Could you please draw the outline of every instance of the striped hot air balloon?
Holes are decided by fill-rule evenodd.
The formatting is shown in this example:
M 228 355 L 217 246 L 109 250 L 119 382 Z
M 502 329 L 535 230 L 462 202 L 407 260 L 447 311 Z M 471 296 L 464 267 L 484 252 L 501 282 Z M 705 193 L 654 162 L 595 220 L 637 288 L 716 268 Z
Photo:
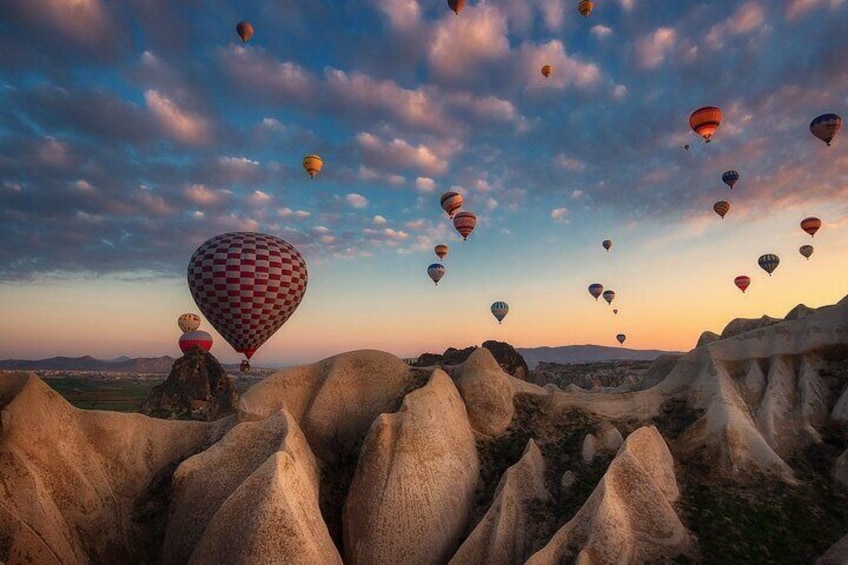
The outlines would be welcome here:
M 594 283 L 589 285 L 588 290 L 591 295 L 597 300 L 601 295 L 604 289 L 603 285 L 599 283 Z
M 581 0 L 578 5 L 578 9 L 579 13 L 585 17 L 588 17 L 593 10 L 594 6 L 593 2 L 589 0 Z
M 734 284 L 744 293 L 750 284 L 751 278 L 745 275 L 741 275 L 734 278 Z
M 429 265 L 427 271 L 428 275 L 435 284 L 438 285 L 438 282 L 442 279 L 446 272 L 446 270 L 444 266 L 438 263 L 433 264 Z
M 602 245 L 605 250 L 609 251 L 613 245 L 613 241 L 609 239 L 607 239 L 602 241 Z
M 197 314 L 191 313 L 185 313 L 181 315 L 177 319 L 178 326 L 183 333 L 197 330 L 199 327 L 201 322 L 201 318 Z
M 739 171 L 731 170 L 726 170 L 722 175 L 722 181 L 732 189 L 740 177 Z
M 311 178 L 315 178 L 313 177 L 322 170 L 323 166 L 323 159 L 319 155 L 315 154 L 311 154 L 304 157 L 302 163 L 304 168 Z
M 609 305 L 614 300 L 616 293 L 612 290 L 605 290 L 602 295 L 605 300 Z
M 496 301 L 491 305 L 490 310 L 494 317 L 498 320 L 499 325 L 509 312 L 509 306 L 506 302 L 500 301 Z
M 463 201 L 461 194 L 451 191 L 442 194 L 440 200 L 441 207 L 443 208 L 450 218 L 453 218 L 454 214 L 462 207 Z
M 440 260 L 444 258 L 448 254 L 449 250 L 448 246 L 443 244 L 439 244 L 435 246 L 434 251 Z
M 838 114 L 832 113 L 826 113 L 818 116 L 811 121 L 809 128 L 812 134 L 826 143 L 827 146 L 830 146 L 832 141 L 838 133 L 841 128 L 841 118 Z
M 779 257 L 775 254 L 765 254 L 759 257 L 758 262 L 759 266 L 764 270 L 771 276 L 774 271 L 778 266 L 780 261 Z
M 463 211 L 456 214 L 453 219 L 453 223 L 456 230 L 463 238 L 463 240 L 467 240 L 468 235 L 475 229 L 477 221 L 476 217 L 472 212 Z
M 552 71 L 552 66 L 548 64 L 546 64 L 541 67 L 541 73 L 545 78 L 549 77 Z
M 730 209 L 730 203 L 722 200 L 715 203 L 713 207 L 714 211 L 723 219 Z
M 799 248 L 799 253 L 803 256 L 808 260 L 813 253 L 815 248 L 811 245 L 804 245 Z
M 188 352 L 191 348 L 196 346 L 199 347 L 205 351 L 209 351 L 213 344 L 213 338 L 208 332 L 202 331 L 189 331 L 183 333 L 179 339 L 179 344 L 180 350 L 184 353 Z
M 816 217 L 807 217 L 801 221 L 800 225 L 801 229 L 807 233 L 812 237 L 814 237 L 815 233 L 819 230 L 822 224 L 821 220 Z
M 706 142 L 710 142 L 711 138 L 719 127 L 722 119 L 722 112 L 719 107 L 711 106 L 706 106 L 696 110 L 690 115 L 689 122 L 690 126 L 695 132 L 703 137 Z
M 251 232 L 232 232 L 216 236 L 203 243 L 194 253 L 189 262 L 187 276 L 189 289 L 203 315 L 215 329 L 235 350 L 248 358 L 286 322 L 298 307 L 305 293 L 308 279 L 306 264 L 297 249 L 282 239 L 269 235 Z

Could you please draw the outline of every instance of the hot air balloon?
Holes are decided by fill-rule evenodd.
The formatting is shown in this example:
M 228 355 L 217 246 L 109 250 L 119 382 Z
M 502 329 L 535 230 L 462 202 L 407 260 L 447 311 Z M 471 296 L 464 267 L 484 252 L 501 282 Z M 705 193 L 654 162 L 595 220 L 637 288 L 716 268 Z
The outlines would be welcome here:
M 740 177 L 739 171 L 731 170 L 727 170 L 722 175 L 722 181 L 726 184 L 732 189 Z
M 509 308 L 508 304 L 502 301 L 496 301 L 491 305 L 490 309 L 493 316 L 497 319 L 500 324 L 509 312 Z
M 730 203 L 722 200 L 715 203 L 713 207 L 714 211 L 723 219 L 730 209 Z
M 689 124 L 693 130 L 704 138 L 706 142 L 710 142 L 712 136 L 719 127 L 722 119 L 722 112 L 718 107 L 710 106 L 706 106 L 696 110 L 690 115 Z
M 594 6 L 593 2 L 589 0 L 581 0 L 578 5 L 578 9 L 579 13 L 585 17 L 588 17 L 592 11 Z
M 734 278 L 734 284 L 744 293 L 750 284 L 751 278 L 745 275 L 741 275 Z
M 548 64 L 546 64 L 541 67 L 541 73 L 545 78 L 549 77 L 552 71 L 552 66 Z
M 461 194 L 452 191 L 443 193 L 440 200 L 441 206 L 446 212 L 450 218 L 453 218 L 454 214 L 462 207 L 463 201 Z
M 683 145 L 684 149 L 688 151 L 690 147 L 690 145 L 688 144 Z
M 195 346 L 199 347 L 205 351 L 209 351 L 213 344 L 213 338 L 208 332 L 202 331 L 190 331 L 183 333 L 179 339 L 179 346 L 182 352 L 185 353 Z
M 607 239 L 602 241 L 602 246 L 603 246 L 605 250 L 609 251 L 611 248 L 613 244 L 612 240 Z
M 477 221 L 476 217 L 472 212 L 463 211 L 456 214 L 453 219 L 453 223 L 455 228 L 463 238 L 463 240 L 467 240 L 468 235 L 474 230 Z
M 201 318 L 197 314 L 191 313 L 184 313 L 178 317 L 177 323 L 179 328 L 183 332 L 189 332 L 197 330 L 199 327 L 201 322 Z
M 602 284 L 598 283 L 594 283 L 589 285 L 588 290 L 591 295 L 597 300 L 602 293 L 604 288 Z
M 242 21 L 237 24 L 236 29 L 237 33 L 243 42 L 245 43 L 253 36 L 254 32 L 253 26 L 249 22 L 245 21 Z
M 759 257 L 758 262 L 759 266 L 769 274 L 770 277 L 779 264 L 780 261 L 778 256 L 774 254 L 765 254 Z
M 465 4 L 465 0 L 448 0 L 448 4 L 450 8 L 454 11 L 457 16 L 461 10 L 462 10 Z
M 800 225 L 801 229 L 807 233 L 812 237 L 814 237 L 815 233 L 820 229 L 821 225 L 821 220 L 816 217 L 808 217 L 801 221 Z
M 799 248 L 799 253 L 805 257 L 808 261 L 814 250 L 814 249 L 812 245 L 804 245 Z
M 619 343 L 622 344 L 624 343 L 626 339 L 626 335 L 624 334 L 617 334 L 616 338 Z
M 611 303 L 615 297 L 615 292 L 612 290 L 605 290 L 602 295 L 605 300 L 606 300 L 608 304 L 612 304 Z
M 442 244 L 437 244 L 434 249 L 435 254 L 439 257 L 440 260 L 444 258 L 448 254 L 449 250 L 449 246 Z
M 619 309 L 613 309 L 613 314 L 616 314 L 617 316 L 618 310 Z
M 440 280 L 442 279 L 446 272 L 446 270 L 444 266 L 438 263 L 430 264 L 427 270 L 428 275 L 433 281 L 437 285 Z
M 248 358 L 287 321 L 297 308 L 305 294 L 308 278 L 306 264 L 297 249 L 282 239 L 266 234 L 250 232 L 232 232 L 216 236 L 203 243 L 194 253 L 189 261 L 187 277 L 190 291 L 201 312 L 217 331 L 235 350 Z
M 323 166 L 323 161 L 321 157 L 316 154 L 311 154 L 304 157 L 302 163 L 304 168 L 311 178 L 314 178 L 315 175 L 322 170 Z
M 817 116 L 810 124 L 809 128 L 812 134 L 826 143 L 827 147 L 831 145 L 831 142 L 838 133 L 841 128 L 841 118 L 838 114 L 832 113 L 828 113 Z

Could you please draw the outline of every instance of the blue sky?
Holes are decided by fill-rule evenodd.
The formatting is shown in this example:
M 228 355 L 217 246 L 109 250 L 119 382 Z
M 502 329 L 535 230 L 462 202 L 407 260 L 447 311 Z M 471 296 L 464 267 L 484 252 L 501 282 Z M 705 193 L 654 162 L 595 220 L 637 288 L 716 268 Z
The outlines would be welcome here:
M 841 137 L 829 148 L 809 134 L 809 122 L 820 113 L 848 111 L 848 1 L 796 0 L 697 3 L 637 0 L 600 0 L 586 19 L 571 1 L 470 1 L 457 17 L 443 1 L 333 1 L 7 0 L 0 7 L 0 302 L 0 357 L 38 357 L 56 354 L 173 355 L 179 333 L 174 319 L 184 311 L 196 311 L 185 283 L 186 261 L 202 242 L 219 233 L 242 230 L 270 233 L 295 244 L 306 260 L 311 276 L 304 302 L 288 323 L 257 354 L 258 362 L 304 362 L 360 346 L 382 349 L 404 356 L 501 338 L 521 346 L 590 343 L 613 345 L 616 333 L 628 333 L 628 346 L 689 349 L 704 329 L 716 331 L 735 316 L 782 315 L 799 301 L 818 307 L 848 294 L 848 155 Z M 479 221 L 477 230 L 463 243 L 439 207 L 440 193 L 457 189 Z M 725 120 L 709 145 L 688 128 L 689 113 L 703 105 L 721 106 Z M 436 289 L 425 273 L 436 243 L 448 243 L 447 274 Z M 618 317 L 585 292 L 592 281 L 617 290 Z M 770 279 L 755 264 L 759 254 L 780 254 L 783 263 Z M 309 152 L 323 156 L 325 169 L 311 181 L 300 165 Z M 797 227 L 801 218 L 820 216 L 825 224 L 813 241 Z M 510 314 L 499 327 L 487 309 L 495 299 L 510 303 Z M 234 32 L 238 20 L 251 21 L 256 34 L 244 45 Z M 738 169 L 742 178 L 732 191 L 720 182 L 723 170 Z M 723 221 L 711 211 L 715 200 L 730 200 L 731 210 Z M 744 297 L 731 283 L 739 273 L 754 280 Z M 219 336 L 213 352 L 226 361 L 237 357 Z M 809 262 L 796 251 L 805 242 L 817 246 Z M 609 254 L 599 244 L 609 237 L 616 243 Z M 539 71 L 545 63 L 554 67 L 547 80 Z

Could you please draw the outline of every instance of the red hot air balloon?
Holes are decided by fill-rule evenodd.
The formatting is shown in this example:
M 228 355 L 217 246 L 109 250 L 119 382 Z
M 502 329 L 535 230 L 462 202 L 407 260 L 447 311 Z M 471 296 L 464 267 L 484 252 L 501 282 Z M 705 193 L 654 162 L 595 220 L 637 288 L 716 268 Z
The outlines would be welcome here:
M 821 220 L 816 217 L 808 217 L 801 221 L 800 225 L 801 229 L 807 233 L 812 237 L 814 237 L 815 233 L 819 230 L 822 224 Z
M 734 284 L 744 293 L 750 284 L 751 280 L 749 276 L 743 275 L 739 275 L 734 280 Z
M 475 215 L 470 212 L 464 211 L 456 214 L 453 219 L 454 227 L 463 238 L 463 240 L 467 240 L 468 235 L 473 231 L 476 226 L 477 220 Z
M 242 21 L 237 24 L 236 29 L 237 33 L 243 42 L 245 43 L 254 35 L 254 30 L 252 26 L 248 21 Z
M 457 16 L 463 8 L 465 4 L 465 0 L 448 0 L 448 4 L 450 9 L 454 11 Z
M 304 296 L 308 278 L 306 264 L 298 251 L 286 241 L 271 235 L 249 232 L 232 232 L 216 236 L 203 243 L 194 253 L 189 262 L 187 275 L 189 288 L 194 299 L 204 316 L 234 349 L 248 358 L 284 324 L 294 312 Z
M 440 201 L 441 206 L 451 219 L 454 215 L 462 206 L 463 200 L 461 194 L 451 191 L 450 192 L 446 192 L 441 196 Z
M 722 118 L 722 112 L 718 107 L 710 106 L 706 106 L 696 110 L 690 115 L 689 122 L 690 126 L 695 132 L 703 137 L 706 142 L 710 142 L 712 135 L 716 132 L 720 125 Z
M 213 344 L 213 338 L 208 332 L 202 331 L 189 331 L 183 333 L 179 339 L 179 346 L 182 352 L 185 353 L 195 346 L 199 347 L 205 351 L 209 351 Z

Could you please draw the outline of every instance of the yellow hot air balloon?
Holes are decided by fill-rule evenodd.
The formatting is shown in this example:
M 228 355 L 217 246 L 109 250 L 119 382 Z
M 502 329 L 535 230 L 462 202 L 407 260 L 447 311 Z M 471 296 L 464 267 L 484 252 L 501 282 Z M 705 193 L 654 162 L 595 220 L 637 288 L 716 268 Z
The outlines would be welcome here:
M 706 142 L 710 142 L 712 136 L 718 129 L 722 120 L 722 112 L 720 108 L 712 106 L 706 106 L 696 110 L 690 115 L 689 122 L 690 126 L 695 132 L 703 137 Z
M 549 77 L 552 72 L 552 66 L 548 64 L 546 64 L 541 67 L 541 73 L 545 78 Z
M 434 249 L 435 254 L 439 257 L 440 260 L 444 258 L 448 254 L 449 250 L 449 246 L 442 244 L 437 244 Z
M 245 43 L 254 35 L 254 30 L 252 26 L 248 21 L 242 21 L 237 24 L 236 29 L 237 33 L 243 42 Z
M 593 1 L 587 0 L 582 0 L 579 2 L 578 9 L 579 13 L 585 17 L 588 17 L 592 11 L 594 7 Z
M 314 178 L 315 175 L 322 170 L 323 166 L 323 161 L 321 157 L 316 154 L 311 154 L 303 158 L 303 166 L 307 173 L 309 174 L 310 178 Z
M 729 211 L 731 207 L 729 202 L 721 200 L 715 203 L 713 207 L 714 211 L 723 219 Z

